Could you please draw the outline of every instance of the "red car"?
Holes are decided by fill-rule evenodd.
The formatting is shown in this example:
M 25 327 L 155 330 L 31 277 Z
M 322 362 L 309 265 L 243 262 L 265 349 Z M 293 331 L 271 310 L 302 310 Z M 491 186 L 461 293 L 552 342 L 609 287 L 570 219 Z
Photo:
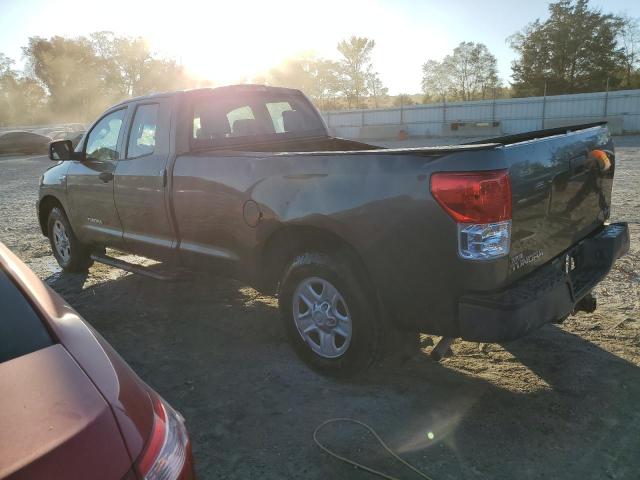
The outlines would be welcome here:
M 183 418 L 156 393 L 140 379 L 103 338 L 83 321 L 81 317 L 0 242 L 0 479 L 59 479 L 126 480 L 141 479 L 186 480 L 195 478 L 190 443 Z

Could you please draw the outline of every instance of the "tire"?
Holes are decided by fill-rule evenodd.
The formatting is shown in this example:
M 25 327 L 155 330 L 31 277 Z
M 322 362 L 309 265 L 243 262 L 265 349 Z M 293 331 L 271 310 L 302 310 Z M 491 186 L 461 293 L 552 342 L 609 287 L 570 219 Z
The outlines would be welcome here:
M 47 225 L 48 236 L 53 254 L 61 268 L 66 272 L 71 273 L 86 272 L 89 267 L 94 263 L 90 256 L 91 252 L 89 248 L 81 243 L 76 237 L 64 211 L 58 207 L 54 207 L 49 213 Z
M 286 269 L 281 282 L 278 294 L 279 305 L 286 330 L 290 341 L 299 357 L 312 368 L 325 374 L 336 375 L 349 375 L 367 369 L 380 353 L 381 329 L 376 296 L 368 290 L 362 274 L 358 275 L 353 263 L 342 257 L 316 253 L 306 253 L 295 257 Z

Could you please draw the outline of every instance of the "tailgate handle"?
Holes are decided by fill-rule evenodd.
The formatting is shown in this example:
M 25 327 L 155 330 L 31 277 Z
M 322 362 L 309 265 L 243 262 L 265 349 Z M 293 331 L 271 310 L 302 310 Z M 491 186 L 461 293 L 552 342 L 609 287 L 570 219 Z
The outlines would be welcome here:
M 586 165 L 588 158 L 588 153 L 586 152 L 575 157 L 571 158 L 570 163 L 571 172 L 574 174 L 579 174 L 586 170 Z

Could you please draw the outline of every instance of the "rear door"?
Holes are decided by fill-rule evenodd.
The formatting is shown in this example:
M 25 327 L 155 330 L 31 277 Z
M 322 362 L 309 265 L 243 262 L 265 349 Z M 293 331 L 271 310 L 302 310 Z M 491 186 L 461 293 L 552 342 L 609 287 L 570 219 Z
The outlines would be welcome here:
M 138 102 L 131 105 L 128 131 L 126 133 L 124 155 L 118 162 L 115 174 L 115 203 L 122 225 L 125 248 L 129 251 L 159 259 L 169 258 L 177 242 L 170 222 L 167 191 L 167 167 L 170 151 L 170 135 L 172 104 L 172 98 L 157 98 L 152 100 Z
M 124 124 L 127 113 L 127 106 L 110 111 L 97 121 L 89 131 L 81 148 L 84 153 L 82 161 L 72 161 L 67 174 L 67 191 L 71 208 L 69 214 L 75 232 L 84 242 L 92 242 L 119 247 L 122 241 L 122 227 L 116 211 L 114 200 L 114 174 L 117 162 L 123 155 Z

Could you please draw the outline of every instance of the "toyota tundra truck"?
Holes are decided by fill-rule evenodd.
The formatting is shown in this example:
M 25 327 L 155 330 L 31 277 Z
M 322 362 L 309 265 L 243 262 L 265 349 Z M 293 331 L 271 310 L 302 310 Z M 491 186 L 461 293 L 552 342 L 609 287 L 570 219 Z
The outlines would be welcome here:
M 203 269 L 235 277 L 266 294 L 276 294 L 289 337 L 300 358 L 323 372 L 354 372 L 368 365 L 382 352 L 393 332 L 422 333 L 481 342 L 501 342 L 517 339 L 550 322 L 560 322 L 576 311 L 596 308 L 592 291 L 630 246 L 626 223 L 608 223 L 616 159 L 611 137 L 605 123 L 558 128 L 495 138 L 469 144 L 423 148 L 384 148 L 331 136 L 319 112 L 299 90 L 251 85 L 241 85 L 152 95 L 128 100 L 112 107 L 94 122 L 75 149 L 65 140 L 50 143 L 49 157 L 56 162 L 41 178 L 37 214 L 42 233 L 49 238 L 55 258 L 66 273 L 87 270 L 94 260 L 162 278 L 163 274 L 137 267 L 105 253 L 105 247 L 161 261 L 165 272 Z

